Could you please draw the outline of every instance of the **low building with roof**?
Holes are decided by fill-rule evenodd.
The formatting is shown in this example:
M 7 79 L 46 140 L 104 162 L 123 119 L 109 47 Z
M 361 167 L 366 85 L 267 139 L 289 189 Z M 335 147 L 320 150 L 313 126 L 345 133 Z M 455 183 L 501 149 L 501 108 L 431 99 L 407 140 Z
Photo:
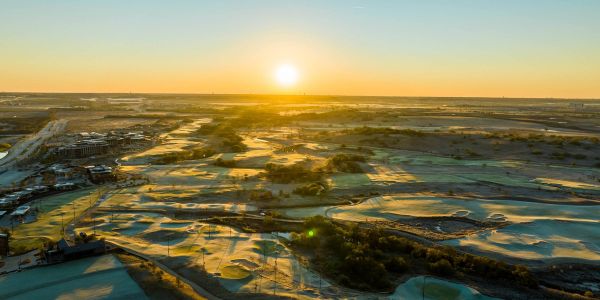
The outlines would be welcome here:
M 45 259 L 49 263 L 54 263 L 77 259 L 92 256 L 98 255 L 102 254 L 106 252 L 106 243 L 102 240 L 95 240 L 84 243 L 74 245 L 70 244 L 66 239 L 62 239 L 57 242 L 56 246 L 50 248 L 44 252 Z

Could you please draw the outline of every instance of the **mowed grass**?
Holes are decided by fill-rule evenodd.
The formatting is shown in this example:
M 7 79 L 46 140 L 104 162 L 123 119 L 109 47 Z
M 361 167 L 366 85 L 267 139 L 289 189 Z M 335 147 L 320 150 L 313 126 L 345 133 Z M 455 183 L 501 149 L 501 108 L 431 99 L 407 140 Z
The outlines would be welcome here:
M 451 300 L 459 299 L 468 300 L 492 300 L 497 298 L 488 297 L 469 287 L 464 285 L 430 277 L 417 276 L 419 277 L 414 277 L 399 286 L 394 293 L 390 297 L 390 299 L 422 299 L 420 298 L 428 299 Z
M 106 255 L 71 261 L 44 268 L 36 268 L 0 277 L 0 299 L 128 299 L 148 299 L 144 293 L 128 274 L 121 263 L 113 255 Z
M 218 225 L 212 225 L 192 220 L 177 220 L 155 214 L 141 213 L 136 215 L 115 213 L 113 223 L 121 229 L 115 231 L 113 226 L 105 226 L 112 214 L 97 215 L 96 220 L 100 222 L 96 225 L 97 233 L 106 239 L 158 259 L 169 257 L 192 268 L 205 267 L 208 273 L 216 277 L 225 288 L 232 292 L 254 292 L 257 287 L 263 290 L 273 290 L 273 281 L 276 276 L 278 293 L 294 295 L 298 290 L 314 293 L 319 285 L 319 276 L 304 267 L 275 235 L 264 233 L 245 233 L 230 227 Z M 153 223 L 139 224 L 141 220 L 153 220 Z M 330 286 L 325 279 L 320 283 L 324 287 Z M 131 231 L 127 229 L 139 227 L 141 230 Z M 78 230 L 88 231 L 91 227 L 85 227 Z M 275 266 L 277 266 L 277 275 L 275 275 Z
M 91 198 L 92 204 L 96 199 L 97 195 L 94 189 L 83 189 L 58 195 L 51 196 L 38 200 L 40 210 L 36 221 L 28 224 L 20 224 L 15 226 L 12 236 L 11 245 L 13 249 L 30 249 L 42 247 L 46 239 L 57 240 L 62 237 L 62 223 L 65 227 L 73 222 L 73 218 L 78 216 L 88 209 Z M 37 203 L 34 207 L 38 207 Z

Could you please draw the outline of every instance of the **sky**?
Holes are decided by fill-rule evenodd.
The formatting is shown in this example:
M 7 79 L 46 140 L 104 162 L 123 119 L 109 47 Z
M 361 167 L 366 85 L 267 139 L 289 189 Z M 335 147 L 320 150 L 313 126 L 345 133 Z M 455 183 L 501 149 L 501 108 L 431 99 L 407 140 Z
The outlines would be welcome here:
M 86 92 L 276 94 L 515 97 L 600 98 L 600 1 L 596 0 L 360 0 L 296 0 L 237 0 L 190 1 L 114 0 L 52 0 L 0 0 L 0 92 Z M 280 65 L 294 66 L 298 76 L 296 84 L 282 85 L 274 77 Z

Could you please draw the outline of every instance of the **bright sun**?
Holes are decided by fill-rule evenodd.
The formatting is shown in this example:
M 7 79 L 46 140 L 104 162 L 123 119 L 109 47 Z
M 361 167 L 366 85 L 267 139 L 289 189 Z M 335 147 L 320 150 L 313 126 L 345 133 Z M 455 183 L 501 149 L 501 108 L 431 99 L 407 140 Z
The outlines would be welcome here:
M 293 65 L 285 64 L 284 65 L 280 65 L 277 69 L 275 75 L 277 82 L 282 86 L 287 87 L 292 86 L 297 82 L 298 78 L 298 74 L 297 70 Z

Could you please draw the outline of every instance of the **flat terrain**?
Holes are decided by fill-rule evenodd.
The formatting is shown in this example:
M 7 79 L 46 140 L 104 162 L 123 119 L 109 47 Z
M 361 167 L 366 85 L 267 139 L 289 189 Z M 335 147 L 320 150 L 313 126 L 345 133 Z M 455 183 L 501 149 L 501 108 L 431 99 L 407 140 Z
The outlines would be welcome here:
M 147 179 L 143 184 L 125 187 L 121 183 L 105 184 L 106 195 L 88 212 L 90 200 L 99 186 L 42 199 L 37 222 L 15 226 L 15 247 L 61 237 L 61 224 L 75 221 L 75 231 L 96 232 L 101 238 L 150 257 L 218 296 L 225 298 L 279 297 L 300 298 L 329 297 L 369 298 L 382 296 L 377 291 L 351 289 L 331 278 L 325 278 L 309 263 L 310 257 L 291 248 L 292 232 L 306 219 L 318 215 L 335 221 L 383 230 L 433 246 L 448 246 L 462 253 L 470 253 L 534 268 L 550 268 L 556 264 L 600 265 L 600 107 L 598 101 L 585 101 L 586 110 L 571 109 L 567 101 L 482 99 L 306 98 L 273 99 L 250 96 L 193 96 L 145 95 L 143 106 L 119 107 L 88 105 L 88 111 L 57 111 L 58 122 L 69 122 L 65 129 L 70 134 L 85 131 L 105 132 L 124 127 L 151 126 L 179 118 L 179 126 L 162 132 L 156 145 L 140 151 L 102 159 L 118 162 L 118 172 Z M 392 299 L 421 297 L 423 290 L 429 299 L 481 299 L 506 298 L 511 291 L 498 291 L 471 280 L 468 285 L 440 276 L 433 278 L 421 268 L 397 277 L 394 292 L 385 294 Z M 568 288 L 572 293 L 600 292 L 600 281 Z M 254 226 L 242 223 L 240 218 L 254 222 Z
M 0 298 L 5 299 L 123 299 L 127 298 L 136 299 L 147 299 L 146 295 L 127 273 L 122 264 L 111 254 L 97 257 L 82 259 L 53 266 L 36 268 L 8 275 L 0 276 L 0 284 L 2 288 L 0 292 Z

